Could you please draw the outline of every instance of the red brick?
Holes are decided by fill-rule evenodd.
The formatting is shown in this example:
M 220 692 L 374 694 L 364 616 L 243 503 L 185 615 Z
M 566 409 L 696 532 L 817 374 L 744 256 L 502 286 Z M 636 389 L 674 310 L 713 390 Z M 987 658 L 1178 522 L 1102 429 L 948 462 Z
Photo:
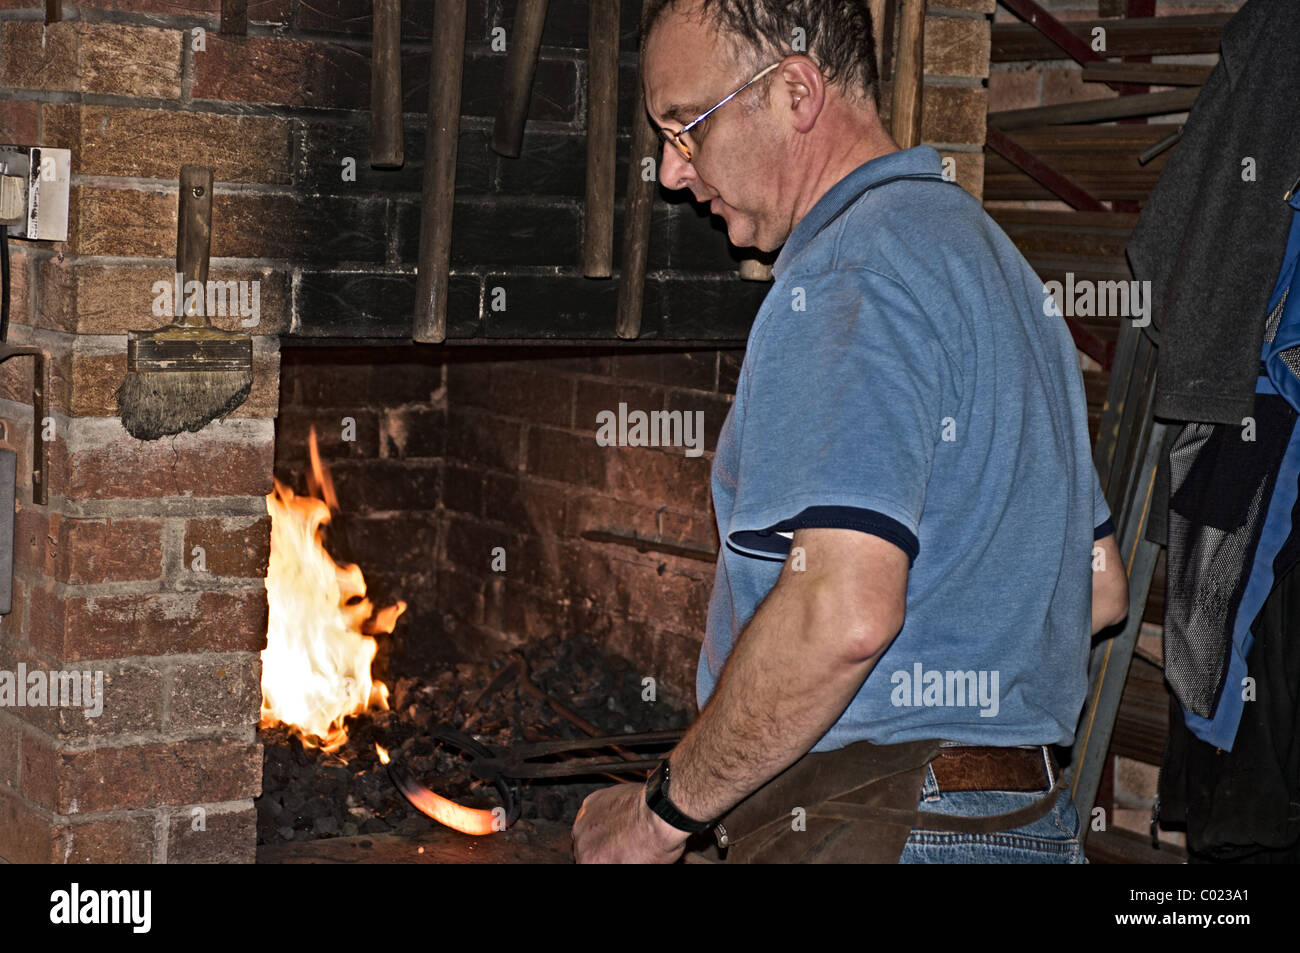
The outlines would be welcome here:
M 4 717 L 0 722 L 0 791 L 14 791 L 18 783 L 18 767 L 21 738 L 21 725 Z
M 200 164 L 213 167 L 216 182 L 289 183 L 292 163 L 289 122 L 283 118 L 222 115 L 192 111 L 144 109 L 74 104 L 45 104 L 44 109 L 44 144 L 73 150 L 78 157 L 77 170 L 82 175 L 126 176 L 174 180 L 181 164 Z
M 54 520 L 58 532 L 57 566 L 56 579 L 72 584 L 159 580 L 162 576 L 162 521 L 157 519 L 119 519 L 86 520 L 55 516 Z
M 170 265 L 94 265 L 71 260 L 47 259 L 38 266 L 38 278 L 41 295 L 40 326 L 55 330 L 85 334 L 122 334 L 129 330 L 155 329 L 171 321 L 169 316 L 159 317 L 153 313 L 154 283 L 174 281 L 174 267 Z M 259 324 L 250 328 L 242 327 L 243 318 L 238 314 L 212 315 L 210 323 L 219 328 L 257 334 L 276 334 L 288 329 L 290 307 L 287 274 L 263 268 L 212 268 L 209 277 L 211 281 L 258 281 Z
M 181 89 L 181 52 L 183 35 L 180 31 L 141 27 L 83 23 L 78 62 L 81 92 L 162 98 L 179 98 Z
M 176 239 L 176 193 L 74 185 L 71 191 L 68 251 L 81 254 L 146 257 L 174 259 Z M 158 319 L 152 319 L 143 326 L 152 326 Z M 150 314 L 146 307 L 140 318 Z
M 0 60 L 0 84 L 20 88 L 69 91 L 176 99 L 180 95 L 181 31 L 80 21 L 66 21 L 48 25 L 38 21 L 7 21 L 3 26 Z
M 338 44 L 304 41 L 272 37 L 224 37 L 209 32 L 206 52 L 196 53 L 192 96 L 197 100 L 221 100 L 323 108 L 368 109 L 370 98 L 370 66 L 368 56 Z
M 128 662 L 65 664 L 64 668 L 75 668 L 96 674 L 103 672 L 103 710 L 97 717 L 88 717 L 81 708 L 67 707 L 57 708 L 57 731 L 60 738 L 99 738 L 114 735 L 137 735 L 148 732 L 156 732 L 164 729 L 163 716 L 164 678 L 160 667 L 151 662 Z
M 206 573 L 215 576 L 231 576 L 245 578 L 265 578 L 269 559 L 271 523 L 269 516 L 191 520 L 186 523 L 182 559 L 185 575 L 200 579 L 205 578 L 194 569 L 194 547 L 202 547 Z
M 486 502 L 484 516 L 490 521 L 501 523 L 538 536 L 559 536 L 565 532 L 565 514 L 568 491 L 522 476 L 487 473 L 484 491 Z
M 151 863 L 155 855 L 155 822 L 152 815 L 140 816 L 128 816 L 111 819 L 61 825 L 55 828 L 53 833 L 56 839 L 57 862 L 73 864 L 138 864 Z
M 0 857 L 12 864 L 46 864 L 57 860 L 51 820 L 47 813 L 39 811 L 19 796 L 0 788 Z
M 273 448 L 270 431 L 253 428 L 250 421 L 228 421 L 211 424 L 200 433 L 185 433 L 155 441 L 138 441 L 130 437 L 116 421 L 88 420 L 74 422 L 74 439 L 57 439 L 51 455 L 51 491 L 73 499 L 131 499 L 169 497 L 265 496 L 272 488 Z
M 517 472 L 519 465 L 521 427 L 516 423 L 472 412 L 458 412 L 449 415 L 447 422 L 447 444 L 446 453 L 448 458 L 487 469 Z
M 510 531 L 486 525 L 480 521 L 449 515 L 443 538 L 443 564 L 464 573 L 483 576 L 490 579 L 498 574 L 493 571 L 494 549 L 500 546 L 505 552 L 505 573 L 524 575 L 526 562 L 525 549 L 529 544 L 525 539 Z
M 594 435 L 576 435 L 561 431 L 542 428 L 531 428 L 529 432 L 528 453 L 528 472 L 534 476 L 592 488 L 602 488 L 605 484 L 606 467 L 611 459 L 611 449 L 596 444 Z
M 169 822 L 167 857 L 168 863 L 203 864 L 250 864 L 255 862 L 257 841 L 256 810 L 251 806 L 241 810 L 217 813 L 203 807 L 174 810 Z M 203 828 L 196 830 L 198 824 Z
M 0 142 L 16 144 L 36 144 L 42 142 L 40 135 L 40 107 L 38 103 L 19 101 L 0 102 Z
M 46 704 L 17 706 L 2 709 L 13 719 L 48 735 L 53 735 L 58 731 L 59 719 L 58 709 L 48 704 L 48 695 Z M 0 643 L 0 671 L 17 672 L 20 665 L 25 665 L 28 672 L 48 670 L 48 666 L 25 647 L 11 643 Z M 27 686 L 22 686 L 25 701 Z
M 503 416 L 562 426 L 570 426 L 572 411 L 572 382 L 566 377 L 524 370 L 507 362 L 496 364 L 449 364 L 447 370 L 448 403 L 458 408 L 471 407 Z
M 259 655 L 251 654 L 246 656 L 194 662 L 179 662 L 173 667 L 172 700 L 168 727 L 172 730 L 218 729 L 235 732 L 255 727 L 260 718 L 261 696 L 261 661 Z
M 951 86 L 927 84 L 924 90 L 922 116 L 922 138 L 924 142 L 954 143 L 983 145 L 987 126 L 987 90 L 981 87 Z
M 23 757 L 23 791 L 34 804 L 64 815 L 249 798 L 261 792 L 262 745 L 223 739 L 194 739 L 172 744 L 155 744 L 68 752 L 55 750 L 37 738 L 24 738 Z
M 504 579 L 501 585 L 486 587 L 484 613 L 485 624 L 508 635 L 530 639 L 546 638 L 551 635 L 569 637 L 573 631 L 569 611 L 570 600 L 537 595 L 520 586 L 510 586 L 510 580 Z
M 0 86 L 46 90 L 76 90 L 78 86 L 78 23 L 64 22 L 46 25 L 41 22 L 19 21 L 5 21 L 0 31 Z
M 193 652 L 260 651 L 265 645 L 267 614 L 266 594 L 263 588 L 214 592 L 168 592 L 91 597 L 77 596 L 60 599 L 42 590 L 32 591 L 31 636 L 33 647 L 44 654 L 70 661 Z
M 15 511 L 14 546 L 14 564 L 16 568 L 25 569 L 50 577 L 55 574 L 55 556 L 58 544 L 57 530 L 51 527 L 52 514 L 44 507 L 24 505 L 20 502 Z
M 566 513 L 566 535 L 580 537 L 584 532 L 600 531 L 639 535 L 643 539 L 661 539 L 668 543 L 694 548 L 702 552 L 717 551 L 717 534 L 713 518 L 708 511 L 689 513 L 638 505 L 596 494 L 588 494 L 571 500 Z M 665 558 L 664 554 L 655 554 L 657 558 Z
M 576 429 L 595 434 L 599 427 L 598 414 L 608 411 L 618 416 L 620 403 L 625 403 L 629 413 L 636 411 L 650 412 L 664 410 L 666 395 L 662 390 L 611 380 L 578 380 L 575 402 L 574 425 Z
M 707 511 L 710 499 L 710 461 L 704 456 L 688 457 L 679 449 L 664 450 L 652 448 L 612 447 L 599 449 L 608 456 L 606 471 L 606 489 L 617 497 L 634 500 L 645 505 L 656 507 L 666 504 L 688 510 Z
M 985 77 L 989 74 L 990 44 L 989 24 L 982 19 L 935 16 L 926 16 L 924 27 L 924 74 L 938 76 Z

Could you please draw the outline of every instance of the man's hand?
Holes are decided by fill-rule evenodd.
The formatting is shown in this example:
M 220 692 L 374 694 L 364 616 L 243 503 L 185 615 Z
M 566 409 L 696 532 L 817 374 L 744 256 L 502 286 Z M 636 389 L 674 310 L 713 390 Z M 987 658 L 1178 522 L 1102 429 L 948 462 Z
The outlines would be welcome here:
M 578 863 L 672 863 L 680 857 L 689 835 L 672 827 L 652 812 L 646 804 L 643 784 L 626 783 L 596 791 L 587 797 L 579 811 L 572 831 L 575 858 Z

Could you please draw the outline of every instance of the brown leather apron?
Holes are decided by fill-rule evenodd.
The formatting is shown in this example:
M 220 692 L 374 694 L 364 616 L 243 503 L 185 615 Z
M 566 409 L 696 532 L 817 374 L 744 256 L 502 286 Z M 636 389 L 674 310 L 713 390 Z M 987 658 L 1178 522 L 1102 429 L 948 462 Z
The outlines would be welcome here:
M 807 754 L 732 809 L 720 821 L 727 843 L 724 855 L 715 844 L 686 856 L 691 863 L 897 863 L 913 828 L 970 833 L 990 833 L 1017 828 L 1045 816 L 1054 807 L 1061 790 L 1060 779 L 1039 801 L 1017 811 L 986 817 L 959 817 L 918 811 L 927 766 L 940 750 L 941 741 L 930 740 L 883 746 L 860 742 L 835 751 Z

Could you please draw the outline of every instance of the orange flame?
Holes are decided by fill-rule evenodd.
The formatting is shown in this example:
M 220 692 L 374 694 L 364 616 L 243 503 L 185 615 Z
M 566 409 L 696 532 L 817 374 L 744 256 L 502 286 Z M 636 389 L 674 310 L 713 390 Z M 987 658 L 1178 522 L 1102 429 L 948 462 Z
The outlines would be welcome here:
M 277 480 L 266 504 L 272 519 L 271 555 L 266 583 L 269 607 L 267 647 L 262 653 L 262 727 L 285 722 L 308 744 L 332 753 L 347 741 L 346 717 L 374 708 L 387 709 L 388 687 L 371 679 L 371 665 L 379 647 L 372 635 L 390 633 L 406 606 L 404 602 L 377 611 L 365 596 L 366 586 L 359 566 L 336 564 L 321 542 L 322 528 L 338 508 L 331 479 L 320 461 L 313 427 L 309 442 L 312 469 L 309 487 L 319 491 L 323 499 L 297 495 Z

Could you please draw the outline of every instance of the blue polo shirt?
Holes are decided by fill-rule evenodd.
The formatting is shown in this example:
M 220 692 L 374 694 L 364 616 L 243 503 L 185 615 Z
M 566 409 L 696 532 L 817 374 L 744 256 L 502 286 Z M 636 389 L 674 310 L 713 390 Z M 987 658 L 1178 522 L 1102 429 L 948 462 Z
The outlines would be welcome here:
M 812 750 L 831 750 L 863 739 L 884 745 L 926 738 L 1002 746 L 1071 742 L 1087 688 L 1093 541 L 1113 531 L 1092 461 L 1085 398 L 1076 350 L 1062 318 L 1049 313 L 1042 281 L 976 199 L 941 177 L 941 158 L 933 148 L 922 146 L 872 159 L 832 187 L 795 228 L 774 265 L 774 282 L 752 327 L 733 405 L 719 437 L 711 480 L 721 546 L 696 688 L 701 708 L 712 694 L 732 646 L 778 579 L 796 527 L 833 526 L 873 533 L 900 547 L 910 558 L 904 626 L 846 710 Z

